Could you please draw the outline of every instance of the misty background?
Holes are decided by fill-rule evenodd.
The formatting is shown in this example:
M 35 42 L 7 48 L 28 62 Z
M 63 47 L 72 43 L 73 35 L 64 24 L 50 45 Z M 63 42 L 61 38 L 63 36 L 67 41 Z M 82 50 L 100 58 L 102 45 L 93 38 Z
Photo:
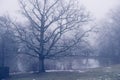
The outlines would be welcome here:
M 33 54 L 38 52 L 34 50 L 39 48 L 41 51 L 41 46 L 38 47 L 38 44 L 45 43 L 43 44 L 45 48 L 43 49 L 44 53 L 47 53 L 47 49 L 51 49 L 51 55 L 47 56 L 44 56 L 45 60 L 44 66 L 45 70 L 51 71 L 54 70 L 76 70 L 83 71 L 87 68 L 93 68 L 105 66 L 108 66 L 116 64 L 120 64 L 120 31 L 119 33 L 120 28 L 119 24 L 120 18 L 119 11 L 120 13 L 119 6 L 120 8 L 119 0 L 79 0 L 77 6 L 82 6 L 81 10 L 85 11 L 87 13 L 83 14 L 79 13 L 80 12 L 74 14 L 72 18 L 68 19 L 68 21 L 76 19 L 76 15 L 79 19 L 79 17 L 83 17 L 83 21 L 79 20 L 81 21 L 74 23 L 75 22 L 72 22 L 66 26 L 69 26 L 74 25 L 75 29 L 69 27 L 70 29 L 67 34 L 63 34 L 63 36 L 57 44 L 52 49 L 47 46 L 53 44 L 50 42 L 54 41 L 54 34 L 51 38 L 49 42 L 44 43 L 44 41 L 37 42 L 36 35 L 38 39 L 41 32 L 36 30 L 35 29 L 35 23 L 39 24 L 39 19 L 37 20 L 32 14 L 32 12 L 29 11 L 30 6 L 29 5 L 27 9 L 28 11 L 25 11 L 24 6 L 24 0 L 23 1 L 23 3 L 16 0 L 1 0 L 0 3 L 0 56 L 0 65 L 8 66 L 10 67 L 10 71 L 11 73 L 18 72 L 23 72 L 38 71 L 40 66 L 38 59 L 34 57 L 39 56 L 39 58 L 41 53 L 40 53 L 33 55 Z M 63 20 L 63 21 L 51 25 L 56 27 L 48 28 L 48 29 L 45 35 L 46 39 L 47 38 L 53 33 L 51 32 L 59 26 L 56 25 L 63 25 L 66 21 L 67 20 Z M 51 59 L 52 54 L 62 49 L 67 49 L 69 50 L 59 52 L 63 54 L 55 56 Z M 50 18 L 50 21 L 58 12 L 52 14 L 53 17 Z M 37 11 L 35 11 L 37 14 L 33 14 L 38 16 L 39 17 Z M 69 45 L 73 45 L 72 48 L 69 48 Z M 58 34 L 56 33 L 60 30 L 57 30 L 55 34 Z M 23 40 L 24 37 L 28 39 Z M 20 5 L 22 5 L 22 8 L 20 8 Z M 50 22 L 46 22 L 46 24 L 48 23 Z M 69 15 L 72 16 L 70 13 Z M 29 18 L 32 17 L 33 19 Z M 28 12 L 29 14 L 26 13 Z M 3 58 L 4 55 L 4 60 Z

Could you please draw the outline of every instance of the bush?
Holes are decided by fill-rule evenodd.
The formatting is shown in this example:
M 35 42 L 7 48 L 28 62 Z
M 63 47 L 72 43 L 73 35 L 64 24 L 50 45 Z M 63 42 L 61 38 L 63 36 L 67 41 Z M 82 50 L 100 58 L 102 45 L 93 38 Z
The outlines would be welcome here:
M 4 78 L 8 78 L 9 76 L 9 67 L 0 67 L 0 79 Z

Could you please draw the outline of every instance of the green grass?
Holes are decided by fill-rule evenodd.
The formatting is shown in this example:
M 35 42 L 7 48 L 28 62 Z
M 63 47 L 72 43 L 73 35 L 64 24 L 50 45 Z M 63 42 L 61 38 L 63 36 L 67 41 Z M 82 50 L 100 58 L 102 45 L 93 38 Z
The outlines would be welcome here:
M 105 67 L 97 68 L 93 69 L 89 69 L 85 72 L 80 73 L 78 72 L 51 72 L 36 74 L 23 74 L 15 75 L 11 75 L 9 79 L 6 80 L 120 80 L 120 65 L 115 65 L 117 66 Z

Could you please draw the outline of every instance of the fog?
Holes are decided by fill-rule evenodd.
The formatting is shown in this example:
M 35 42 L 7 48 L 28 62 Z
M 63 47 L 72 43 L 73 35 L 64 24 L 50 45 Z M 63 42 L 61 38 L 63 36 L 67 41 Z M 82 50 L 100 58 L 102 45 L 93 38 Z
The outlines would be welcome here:
M 98 19 L 98 20 L 103 18 L 107 16 L 107 14 L 109 11 L 110 10 L 114 9 L 115 7 L 119 5 L 119 0 L 98 0 L 100 1 L 96 0 L 80 0 L 80 5 L 81 5 L 85 6 L 88 11 L 90 11 L 90 12 L 94 17 Z M 0 3 L 0 14 L 2 15 L 9 14 L 13 16 L 15 17 L 13 18 L 18 18 L 16 17 L 23 19 L 20 17 L 24 17 L 20 15 L 20 11 L 18 10 L 20 10 L 20 6 L 19 5 L 18 0 L 11 0 L 13 1 L 9 0 L 1 0 Z
M 50 3 L 45 0 L 44 1 L 40 0 L 28 0 L 28 2 L 24 0 L 18 3 L 18 1 L 16 0 L 1 0 L 0 3 L 0 60 L 0 66 L 5 67 L 3 66 L 7 66 L 11 69 L 10 70 L 11 73 L 16 72 L 26 72 L 35 71 L 44 72 L 47 70 L 77 70 L 81 71 L 82 70 L 84 71 L 90 68 L 104 67 L 116 64 L 120 64 L 120 52 L 119 48 L 120 44 L 119 39 L 120 41 L 119 23 L 120 19 L 119 18 L 119 11 L 120 13 L 119 6 L 120 8 L 119 0 L 80 0 L 79 4 L 74 2 L 74 0 L 73 0 L 69 3 L 64 4 L 64 0 L 51 1 Z M 18 6 L 21 5 L 21 8 Z M 75 6 L 78 5 L 79 7 Z

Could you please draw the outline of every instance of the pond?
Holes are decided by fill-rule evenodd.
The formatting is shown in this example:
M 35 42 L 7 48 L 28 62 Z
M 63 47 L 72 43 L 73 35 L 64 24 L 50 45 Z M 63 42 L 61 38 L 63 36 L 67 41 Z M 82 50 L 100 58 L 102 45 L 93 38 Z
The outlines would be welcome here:
M 100 67 L 100 64 L 98 60 L 93 58 L 88 58 L 90 59 L 84 58 L 69 58 L 65 59 L 53 60 L 49 61 L 51 60 L 47 61 L 46 62 L 47 69 L 51 69 L 54 70 L 52 69 L 59 70 L 79 70 L 89 68 L 93 68 Z
M 103 66 L 108 66 L 113 64 L 117 64 L 114 62 L 116 62 L 115 60 L 107 58 L 93 58 L 77 57 L 66 57 L 68 58 L 64 58 L 53 60 L 45 60 L 45 69 L 51 71 L 49 70 L 53 71 L 60 70 L 58 71 L 62 70 L 61 71 L 65 70 L 63 71 L 68 70 L 78 70 L 83 71 L 88 68 L 95 68 Z M 37 60 L 35 60 L 31 58 L 31 60 L 28 59 L 28 61 L 26 61 L 23 59 L 19 59 L 17 62 L 17 69 L 19 72 L 23 72 L 36 71 L 38 70 L 38 64 Z

